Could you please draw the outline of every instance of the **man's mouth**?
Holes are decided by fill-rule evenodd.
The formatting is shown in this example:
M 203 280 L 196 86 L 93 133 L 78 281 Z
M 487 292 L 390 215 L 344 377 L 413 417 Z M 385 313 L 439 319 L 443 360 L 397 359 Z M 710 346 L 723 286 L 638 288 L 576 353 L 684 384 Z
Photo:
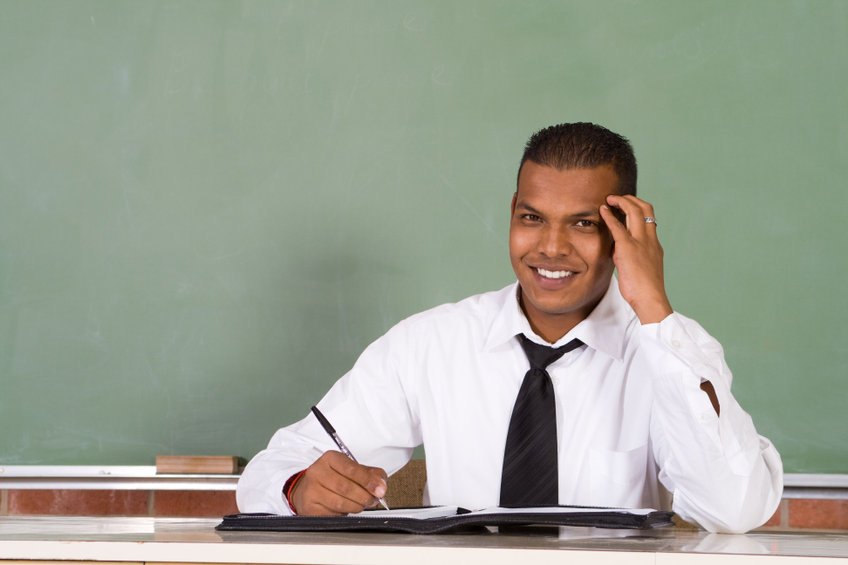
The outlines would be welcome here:
M 574 275 L 574 272 L 566 270 L 559 270 L 555 271 L 549 270 L 542 268 L 536 268 L 537 273 L 546 278 L 553 279 L 560 279 L 572 276 Z

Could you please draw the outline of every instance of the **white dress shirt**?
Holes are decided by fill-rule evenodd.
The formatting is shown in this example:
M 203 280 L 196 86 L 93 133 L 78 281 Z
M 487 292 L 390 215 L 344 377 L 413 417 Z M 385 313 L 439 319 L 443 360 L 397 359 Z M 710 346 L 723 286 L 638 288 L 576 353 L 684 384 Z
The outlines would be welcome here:
M 730 394 L 731 376 L 720 345 L 696 322 L 676 313 L 657 324 L 642 325 L 612 280 L 608 291 L 593 312 L 553 346 L 578 338 L 585 344 L 548 366 L 557 400 L 559 503 L 573 505 L 667 508 L 668 492 L 673 493 L 673 511 L 710 531 L 741 532 L 761 525 L 774 514 L 782 494 L 782 462 L 771 442 L 758 435 L 750 418 Z M 516 336 L 519 332 L 540 343 L 519 306 L 516 285 L 434 308 L 400 322 L 370 346 L 318 404 L 360 463 L 395 472 L 407 462 L 416 446 L 425 444 L 427 477 L 424 503 L 480 509 L 497 505 L 507 429 L 516 395 L 529 364 Z M 255 456 L 245 470 L 236 490 L 240 511 L 291 514 L 281 490 L 287 479 L 336 446 L 312 415 L 275 433 L 267 448 Z M 720 405 L 720 418 L 700 386 L 703 381 L 712 382 Z

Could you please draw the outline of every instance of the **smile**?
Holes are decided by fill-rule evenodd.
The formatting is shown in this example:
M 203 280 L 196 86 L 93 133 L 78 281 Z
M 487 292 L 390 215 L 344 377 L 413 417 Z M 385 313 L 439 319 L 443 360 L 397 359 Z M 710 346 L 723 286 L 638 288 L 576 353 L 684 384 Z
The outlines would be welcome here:
M 575 272 L 563 270 L 559 271 L 551 271 L 541 268 L 537 268 L 536 270 L 541 276 L 552 279 L 559 279 L 572 276 Z

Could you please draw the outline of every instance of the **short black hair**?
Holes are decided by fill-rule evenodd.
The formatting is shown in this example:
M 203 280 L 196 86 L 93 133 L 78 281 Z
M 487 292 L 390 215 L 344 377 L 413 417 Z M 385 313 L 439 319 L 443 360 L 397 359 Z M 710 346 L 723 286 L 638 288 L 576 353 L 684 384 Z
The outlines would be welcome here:
M 547 127 L 533 134 L 526 145 L 519 169 L 519 174 L 524 163 L 529 160 L 537 164 L 558 169 L 594 168 L 609 164 L 617 174 L 619 181 L 619 193 L 635 195 L 637 180 L 637 164 L 631 144 L 626 138 L 594 123 L 579 122 L 559 124 Z

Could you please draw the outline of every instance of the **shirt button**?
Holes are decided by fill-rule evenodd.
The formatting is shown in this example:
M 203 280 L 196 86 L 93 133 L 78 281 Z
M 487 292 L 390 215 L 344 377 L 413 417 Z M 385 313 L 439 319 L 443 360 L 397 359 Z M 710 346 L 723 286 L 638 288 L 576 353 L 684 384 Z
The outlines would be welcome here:
M 682 345 L 680 341 L 677 339 L 673 339 L 671 342 L 672 347 L 679 350 L 680 349 Z

